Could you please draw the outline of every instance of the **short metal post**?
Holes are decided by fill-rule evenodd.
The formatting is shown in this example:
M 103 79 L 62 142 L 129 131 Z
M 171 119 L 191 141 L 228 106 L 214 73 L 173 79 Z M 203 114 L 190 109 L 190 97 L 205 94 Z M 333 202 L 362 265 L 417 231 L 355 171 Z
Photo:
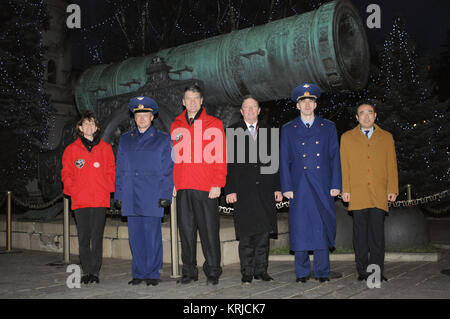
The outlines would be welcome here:
M 63 262 L 69 264 L 70 262 L 70 230 L 69 209 L 69 200 L 68 198 L 64 198 L 64 219 L 63 240 L 63 246 L 64 258 Z
M 178 241 L 178 232 L 177 217 L 176 198 L 172 197 L 170 225 L 171 243 L 171 255 L 172 273 L 171 278 L 180 278 L 181 276 L 179 272 L 179 264 Z
M 63 221 L 63 260 L 61 261 L 52 262 L 46 265 L 53 266 L 65 266 L 71 264 L 70 259 L 70 221 L 69 216 L 70 218 L 69 199 L 65 196 L 63 200 L 64 209 L 63 214 L 64 214 Z
M 12 249 L 12 225 L 11 206 L 11 191 L 8 191 L 7 194 L 7 221 L 6 240 L 6 244 L 7 252 L 10 252 Z
M 410 184 L 408 184 L 406 185 L 407 189 L 407 199 L 408 201 L 412 200 L 412 185 Z
M 22 252 L 20 251 L 13 251 L 12 248 L 12 197 L 12 193 L 11 191 L 7 191 L 7 211 L 6 232 L 6 250 L 4 250 L 0 251 L 0 253 L 13 253 Z

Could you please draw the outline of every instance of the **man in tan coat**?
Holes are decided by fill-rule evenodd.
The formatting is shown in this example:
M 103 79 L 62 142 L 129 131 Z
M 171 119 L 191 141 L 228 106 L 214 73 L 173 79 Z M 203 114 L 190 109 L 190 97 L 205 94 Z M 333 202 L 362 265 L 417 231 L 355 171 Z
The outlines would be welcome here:
M 342 197 L 345 202 L 349 202 L 349 210 L 353 212 L 353 223 L 355 258 L 356 266 L 358 273 L 358 281 L 366 280 L 369 274 L 367 270 L 368 265 L 377 264 L 380 268 L 381 280 L 387 280 L 383 275 L 385 249 L 384 230 L 384 224 L 385 212 L 388 212 L 388 201 L 394 202 L 398 194 L 398 177 L 395 147 L 392 135 L 375 124 L 376 115 L 374 105 L 364 103 L 358 106 L 356 117 L 359 123 L 357 127 L 344 133 L 341 138 L 341 145 L 340 149 L 342 173 Z

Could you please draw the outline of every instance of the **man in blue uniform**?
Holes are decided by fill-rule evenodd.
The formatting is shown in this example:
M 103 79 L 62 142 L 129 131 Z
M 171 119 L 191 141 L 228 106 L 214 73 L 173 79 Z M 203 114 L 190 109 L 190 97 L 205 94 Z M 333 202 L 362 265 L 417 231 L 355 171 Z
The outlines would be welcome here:
M 162 263 L 162 242 L 161 219 L 164 213 L 164 207 L 170 205 L 173 187 L 173 162 L 171 158 L 171 140 L 169 134 L 156 130 L 151 124 L 158 111 L 158 105 L 153 99 L 143 96 L 130 99 L 129 108 L 134 114 L 136 129 L 122 135 L 120 140 L 117 154 L 115 200 L 119 201 L 123 216 L 128 216 L 129 239 L 132 253 L 132 279 L 128 284 L 137 285 L 144 281 L 149 285 L 158 285 Z
M 281 188 L 284 196 L 290 200 L 289 217 L 290 249 L 295 252 L 296 282 L 306 282 L 310 276 L 310 262 L 308 251 L 314 251 L 314 277 L 321 282 L 329 281 L 329 249 L 334 247 L 334 243 L 336 228 L 336 221 L 333 197 L 340 193 L 341 185 L 341 174 L 340 157 L 336 129 L 334 123 L 314 115 L 314 111 L 317 106 L 316 100 L 320 95 L 320 88 L 314 84 L 304 83 L 295 88 L 291 95 L 291 99 L 297 103 L 297 107 L 300 111 L 300 116 L 284 125 L 281 131 L 280 160 L 280 170 Z

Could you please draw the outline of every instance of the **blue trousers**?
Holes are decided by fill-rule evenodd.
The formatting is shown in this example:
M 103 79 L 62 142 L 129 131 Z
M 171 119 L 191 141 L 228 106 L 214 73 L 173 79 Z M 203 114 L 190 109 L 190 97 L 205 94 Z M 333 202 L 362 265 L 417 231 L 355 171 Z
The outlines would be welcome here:
M 162 257 L 163 252 L 162 243 L 161 217 L 128 216 L 128 224 L 129 238 L 132 255 L 132 277 L 142 279 L 159 279 L 162 266 Z
M 321 249 L 319 250 L 314 250 L 314 275 L 316 278 L 323 277 L 329 277 L 330 270 L 329 255 L 329 249 Z M 310 260 L 309 256 L 308 251 L 295 251 L 295 269 L 297 278 L 304 277 L 308 277 L 310 274 Z

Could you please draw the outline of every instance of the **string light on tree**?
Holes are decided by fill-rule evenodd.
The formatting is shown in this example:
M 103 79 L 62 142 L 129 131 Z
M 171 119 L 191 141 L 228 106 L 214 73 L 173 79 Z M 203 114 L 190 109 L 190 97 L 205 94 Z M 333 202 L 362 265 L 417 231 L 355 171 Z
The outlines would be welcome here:
M 1 137 L 1 144 L 9 146 L 0 154 L 2 164 L 0 168 L 0 190 L 9 190 L 23 192 L 27 182 L 37 176 L 37 155 L 39 145 L 45 145 L 46 137 L 48 133 L 48 119 L 51 113 L 51 107 L 45 94 L 44 86 L 45 82 L 45 68 L 43 63 L 44 47 L 42 37 L 43 31 L 48 22 L 46 2 L 37 0 L 23 1 L 9 1 L 3 5 L 0 14 L 1 27 L 0 42 L 3 54 L 0 64 L 0 94 L 1 98 L 0 109 L 2 115 L 0 123 Z

